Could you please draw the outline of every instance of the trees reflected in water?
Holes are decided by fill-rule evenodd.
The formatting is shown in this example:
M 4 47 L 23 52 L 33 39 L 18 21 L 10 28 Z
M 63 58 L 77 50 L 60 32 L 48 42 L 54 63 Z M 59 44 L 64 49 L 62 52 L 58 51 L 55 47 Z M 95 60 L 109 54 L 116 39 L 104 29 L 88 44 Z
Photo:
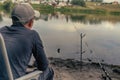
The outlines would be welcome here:
M 53 19 L 54 20 L 62 20 L 68 22 L 78 22 L 84 24 L 92 24 L 90 25 L 95 24 L 101 24 L 103 20 L 104 21 L 114 22 L 112 23 L 120 22 L 120 16 L 112 16 L 98 15 L 88 15 L 90 14 L 84 15 L 68 15 L 62 14 L 58 12 L 54 12 L 56 13 L 48 14 L 44 14 L 46 13 L 42 14 L 42 12 L 39 17 L 34 20 L 36 20 L 43 19 L 41 20 L 48 21 Z M 3 12 L 0 12 L 0 22 L 3 21 L 3 17 L 7 17 L 10 18 L 10 14 L 7 14 Z
M 79 16 L 71 16 L 70 18 L 72 22 L 79 22 L 85 24 L 101 24 L 101 21 L 103 20 L 93 17 L 95 18 L 88 18 L 87 15 L 81 15 Z
M 58 20 L 62 19 L 66 21 L 67 22 L 71 21 L 72 22 L 77 22 L 85 24 L 92 24 L 90 25 L 95 24 L 101 24 L 103 20 L 104 21 L 108 21 L 114 23 L 120 22 L 120 16 L 111 16 L 107 15 L 109 16 L 105 15 L 88 15 L 90 14 L 86 15 L 69 15 L 61 14 L 58 12 L 51 14 L 41 14 L 40 18 L 38 19 L 42 19 L 46 21 L 54 19 L 54 20 Z

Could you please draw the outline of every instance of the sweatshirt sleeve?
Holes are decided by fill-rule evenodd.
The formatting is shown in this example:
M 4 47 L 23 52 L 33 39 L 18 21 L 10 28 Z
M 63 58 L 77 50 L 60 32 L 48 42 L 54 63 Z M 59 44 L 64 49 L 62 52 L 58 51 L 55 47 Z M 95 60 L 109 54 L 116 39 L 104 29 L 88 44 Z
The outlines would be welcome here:
M 43 71 L 46 70 L 47 66 L 48 68 L 48 62 L 44 49 L 42 42 L 39 35 L 36 31 L 34 31 L 34 35 L 33 38 L 34 36 L 33 40 L 34 44 L 33 42 L 33 47 L 32 51 L 33 55 L 35 58 L 37 65 L 38 69 Z

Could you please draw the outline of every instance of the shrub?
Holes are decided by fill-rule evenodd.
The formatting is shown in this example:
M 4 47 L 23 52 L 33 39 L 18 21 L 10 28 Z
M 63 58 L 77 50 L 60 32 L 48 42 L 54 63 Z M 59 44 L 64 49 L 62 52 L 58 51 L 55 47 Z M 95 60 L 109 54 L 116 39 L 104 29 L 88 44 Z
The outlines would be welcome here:
M 72 0 L 71 3 L 71 4 L 80 6 L 85 7 L 86 5 L 84 1 L 85 0 Z
M 3 4 L 3 9 L 8 12 L 10 12 L 13 6 L 13 4 L 11 0 L 6 0 Z

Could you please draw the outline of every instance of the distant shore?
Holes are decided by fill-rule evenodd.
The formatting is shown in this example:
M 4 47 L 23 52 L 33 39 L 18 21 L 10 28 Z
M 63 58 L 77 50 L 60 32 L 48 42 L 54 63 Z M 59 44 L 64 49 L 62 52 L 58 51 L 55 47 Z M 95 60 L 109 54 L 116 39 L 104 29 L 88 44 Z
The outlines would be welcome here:
M 91 2 L 86 2 L 86 7 L 77 6 L 73 5 L 69 6 L 62 6 L 58 8 L 59 7 L 54 7 L 50 5 L 38 4 L 32 4 L 33 7 L 38 10 L 42 13 L 43 11 L 43 13 L 47 13 L 60 12 L 64 14 L 76 14 L 74 13 L 79 14 L 90 14 L 105 15 L 120 16 L 120 4 L 115 4 L 117 5 L 111 4 L 101 4 L 103 3 L 99 4 L 101 3 Z

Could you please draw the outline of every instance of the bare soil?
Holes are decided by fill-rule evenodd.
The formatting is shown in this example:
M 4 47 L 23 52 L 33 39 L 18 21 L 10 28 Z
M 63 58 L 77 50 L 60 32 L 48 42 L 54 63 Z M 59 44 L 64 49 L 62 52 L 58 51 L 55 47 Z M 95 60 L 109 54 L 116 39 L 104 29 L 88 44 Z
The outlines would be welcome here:
M 89 63 L 83 62 L 82 69 L 80 66 L 80 61 L 78 61 L 71 59 L 66 59 L 66 60 L 58 58 L 49 58 L 51 66 L 53 67 L 55 73 L 54 78 L 54 80 L 106 80 L 104 79 L 105 77 L 105 75 L 103 71 L 100 67 L 98 63 Z M 104 67 L 107 72 L 111 78 L 113 80 L 120 80 L 120 75 L 119 71 L 118 71 L 113 70 L 117 68 L 119 70 L 120 68 L 119 66 L 115 66 L 111 65 L 103 64 Z M 107 80 L 108 80 L 110 79 L 105 79 Z

